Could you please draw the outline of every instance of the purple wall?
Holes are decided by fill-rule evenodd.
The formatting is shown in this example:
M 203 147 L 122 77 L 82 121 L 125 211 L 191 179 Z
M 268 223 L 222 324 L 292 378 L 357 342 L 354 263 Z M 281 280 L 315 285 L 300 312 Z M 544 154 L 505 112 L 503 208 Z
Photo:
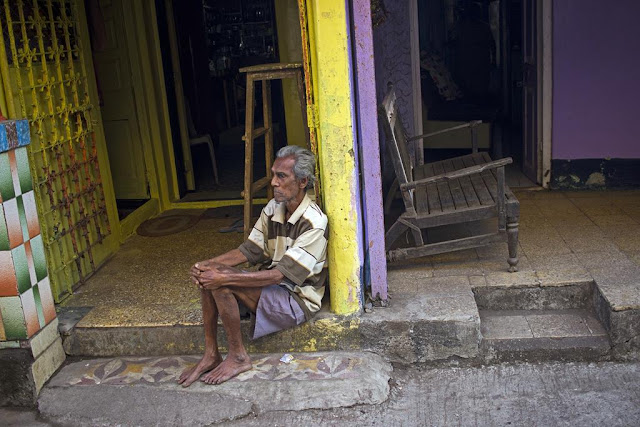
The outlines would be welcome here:
M 352 24 L 353 45 L 355 84 L 355 108 L 357 112 L 357 131 L 359 146 L 361 179 L 364 195 L 362 199 L 363 209 L 365 248 L 365 270 L 364 279 L 366 287 L 371 289 L 371 297 L 387 301 L 387 281 L 384 220 L 380 158 L 380 146 L 378 136 L 377 103 L 373 40 L 372 33 L 371 0 L 352 0 Z
M 553 129 L 552 158 L 557 159 L 620 158 L 640 158 L 639 130 L 640 90 L 640 26 L 637 21 L 640 16 L 640 1 L 636 0 L 553 0 Z

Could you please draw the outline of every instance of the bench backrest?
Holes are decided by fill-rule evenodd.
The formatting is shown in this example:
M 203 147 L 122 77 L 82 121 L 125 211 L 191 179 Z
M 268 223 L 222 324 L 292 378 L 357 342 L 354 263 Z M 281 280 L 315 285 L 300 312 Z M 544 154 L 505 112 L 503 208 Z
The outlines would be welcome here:
M 391 85 L 382 103 L 382 107 L 386 120 L 388 136 L 389 136 L 387 145 L 398 181 L 400 185 L 413 181 L 413 167 L 407 145 L 407 135 L 401 120 L 397 105 L 397 99 L 395 91 Z M 413 205 L 413 189 L 408 192 L 403 192 L 403 199 L 407 210 L 414 210 Z

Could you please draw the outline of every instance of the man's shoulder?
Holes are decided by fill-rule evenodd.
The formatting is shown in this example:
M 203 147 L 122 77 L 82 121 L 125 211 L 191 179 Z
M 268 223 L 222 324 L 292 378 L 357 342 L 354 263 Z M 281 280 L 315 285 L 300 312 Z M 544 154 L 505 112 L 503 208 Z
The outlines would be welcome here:
M 311 228 L 317 228 L 326 229 L 328 225 L 328 218 L 326 215 L 315 202 L 311 201 L 305 210 L 302 216 L 303 219 L 311 223 Z
M 268 217 L 272 217 L 276 211 L 277 203 L 275 199 L 271 199 L 267 204 L 262 210 L 262 213 L 268 216 Z

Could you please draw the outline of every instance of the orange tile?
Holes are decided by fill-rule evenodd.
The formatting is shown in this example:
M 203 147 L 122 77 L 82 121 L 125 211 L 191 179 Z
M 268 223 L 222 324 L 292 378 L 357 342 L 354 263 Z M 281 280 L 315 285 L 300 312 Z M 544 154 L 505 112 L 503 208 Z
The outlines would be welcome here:
M 5 221 L 6 221 L 10 247 L 12 249 L 23 243 L 23 239 L 22 228 L 20 223 L 17 199 L 14 198 L 3 202 L 3 206 L 5 215 Z
M 18 291 L 16 275 L 11 254 L 9 251 L 0 251 L 0 297 L 11 296 L 15 296 L 19 295 Z
M 32 289 L 30 289 L 23 293 L 20 297 L 22 303 L 23 311 L 27 329 L 27 335 L 29 338 L 40 330 L 40 324 L 38 319 L 37 310 L 33 293 Z
M 28 227 L 29 238 L 32 239 L 40 233 L 40 229 L 34 193 L 35 192 L 31 191 L 23 195 L 22 199 L 24 204 L 25 213 Z
M 51 289 L 50 286 L 49 279 L 48 277 L 39 282 L 38 287 L 45 321 L 46 325 L 56 317 L 55 307 Z
M 18 171 L 18 167 L 15 155 L 15 150 L 13 150 L 8 152 L 8 154 L 14 187 L 15 194 L 16 196 L 21 195 L 20 183 L 19 178 Z
M 30 241 L 28 241 L 24 244 L 27 260 L 28 269 L 31 282 L 32 285 L 37 283 L 37 280 L 31 247 L 31 245 Z

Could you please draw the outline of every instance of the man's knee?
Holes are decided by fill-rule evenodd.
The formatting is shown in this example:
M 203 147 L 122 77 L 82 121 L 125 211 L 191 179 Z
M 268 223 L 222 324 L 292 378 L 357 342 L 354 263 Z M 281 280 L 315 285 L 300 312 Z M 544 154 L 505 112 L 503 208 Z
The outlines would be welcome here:
M 235 298 L 233 295 L 233 293 L 229 288 L 225 287 L 221 287 L 211 291 L 212 296 L 216 299 L 223 298 L 233 297 Z

